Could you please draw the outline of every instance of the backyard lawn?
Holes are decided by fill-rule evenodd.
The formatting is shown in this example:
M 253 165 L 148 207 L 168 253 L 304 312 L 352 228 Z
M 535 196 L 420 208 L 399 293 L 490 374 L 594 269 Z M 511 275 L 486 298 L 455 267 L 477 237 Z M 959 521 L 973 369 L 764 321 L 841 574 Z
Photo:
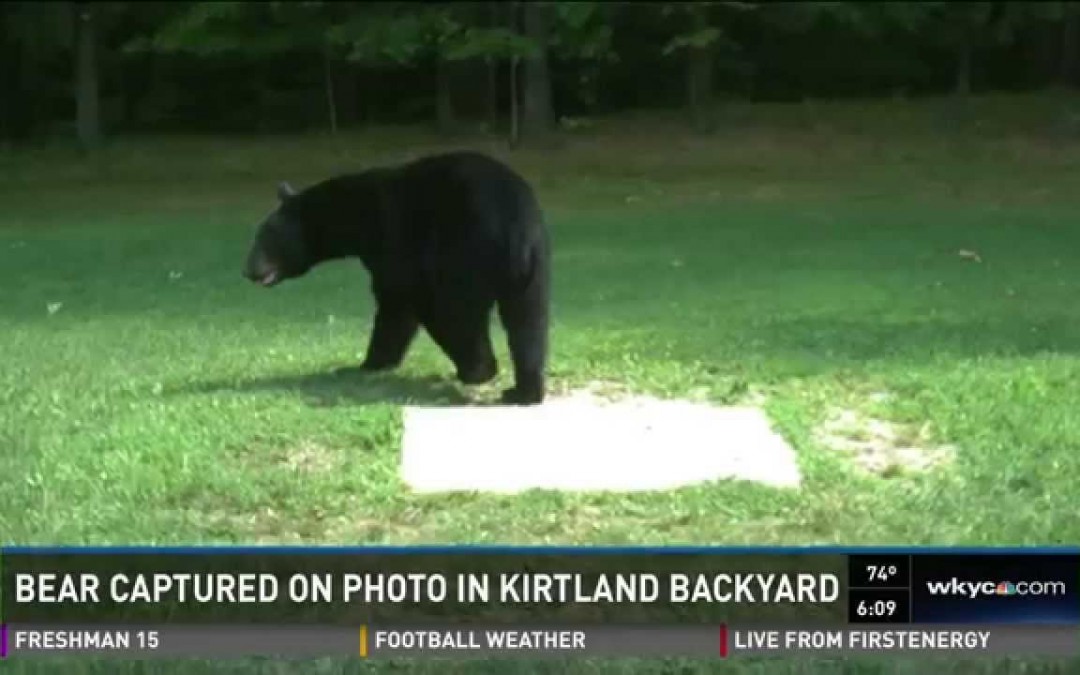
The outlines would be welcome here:
M 554 147 L 508 151 L 498 140 L 472 137 L 448 141 L 415 129 L 372 129 L 327 137 L 121 139 L 88 160 L 57 146 L 0 152 L 0 539 L 9 544 L 413 544 L 458 543 L 1044 545 L 1080 543 L 1077 490 L 1080 479 L 1080 146 L 1065 120 L 1071 99 L 1017 96 L 976 99 L 962 120 L 942 101 L 732 107 L 720 133 L 700 138 L 661 118 L 599 120 Z M 253 228 L 274 205 L 278 180 L 304 186 L 334 173 L 464 145 L 503 157 L 534 183 L 548 214 L 554 245 L 552 393 L 598 384 L 617 392 L 761 405 L 798 453 L 805 484 L 798 491 L 724 482 L 657 494 L 410 495 L 398 476 L 401 404 L 493 399 L 511 376 L 503 332 L 495 328 L 500 380 L 478 391 L 456 385 L 451 365 L 424 335 L 397 373 L 366 377 L 333 375 L 334 369 L 360 362 L 373 312 L 366 274 L 357 261 L 338 261 L 267 292 L 239 274 Z M 645 672 L 644 664 L 521 665 L 522 672 Z M 437 664 L 416 664 L 409 672 L 506 672 Z M 288 664 L 238 663 L 236 672 L 284 672 Z M 368 666 L 327 663 L 304 672 L 367 672 Z M 854 455 L 836 440 L 836 420 L 846 421 L 848 445 L 870 448 Z M 82 663 L 63 672 L 117 672 L 115 665 Z M 665 664 L 649 672 L 696 673 L 697 666 Z M 813 672 L 870 672 L 835 663 Z M 769 665 L 768 672 L 804 672 L 790 663 Z M 123 672 L 164 672 L 147 663 Z

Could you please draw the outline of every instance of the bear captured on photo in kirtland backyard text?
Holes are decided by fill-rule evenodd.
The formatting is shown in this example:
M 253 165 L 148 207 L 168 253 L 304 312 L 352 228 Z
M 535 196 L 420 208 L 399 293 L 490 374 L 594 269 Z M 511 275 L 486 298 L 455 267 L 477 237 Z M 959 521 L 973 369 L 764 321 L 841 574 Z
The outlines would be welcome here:
M 321 261 L 357 256 L 369 272 L 377 309 L 363 369 L 375 371 L 399 366 L 420 326 L 424 328 L 456 366 L 457 376 L 466 385 L 492 381 L 498 370 L 489 332 L 491 309 L 495 306 L 506 331 L 514 369 L 515 385 L 503 392 L 503 403 L 536 404 L 544 399 L 549 324 L 550 242 L 541 211 L 530 185 L 506 165 L 479 153 L 457 152 L 423 158 L 397 167 L 379 168 L 332 178 L 295 193 L 285 182 L 279 188 L 279 206 L 261 225 L 247 260 L 244 276 L 266 287 L 303 275 Z

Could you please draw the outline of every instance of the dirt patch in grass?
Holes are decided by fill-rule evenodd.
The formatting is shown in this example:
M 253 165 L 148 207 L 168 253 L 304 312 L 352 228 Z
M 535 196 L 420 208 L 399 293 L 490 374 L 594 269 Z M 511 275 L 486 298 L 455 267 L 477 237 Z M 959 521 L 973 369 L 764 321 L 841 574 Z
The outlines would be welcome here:
M 552 382 L 549 388 L 549 397 L 551 401 L 577 400 L 588 399 L 598 404 L 608 404 L 634 402 L 643 404 L 660 400 L 683 402 L 689 404 L 732 405 L 736 404 L 761 407 L 768 398 L 763 392 L 742 387 L 730 397 L 717 401 L 716 394 L 718 387 L 696 386 L 688 388 L 683 395 L 677 397 L 655 396 L 642 391 L 637 391 L 625 383 L 609 380 L 594 380 L 583 383 Z
M 282 469 L 291 473 L 308 474 L 323 474 L 334 471 L 340 467 L 342 459 L 339 449 L 309 439 L 305 439 L 288 445 L 268 444 L 264 442 L 257 442 L 243 449 L 240 453 L 240 458 L 244 464 L 263 470 L 270 468 Z
M 359 542 L 380 541 L 389 533 L 397 535 L 406 528 L 383 518 L 359 518 L 356 514 L 368 512 L 356 500 L 346 500 L 341 504 L 314 505 L 309 509 L 279 508 L 269 505 L 254 505 L 245 511 L 240 505 L 229 504 L 207 509 L 187 509 L 182 518 L 197 522 L 209 532 L 228 534 L 237 541 L 261 545 L 305 544 L 310 542 L 352 544 Z
M 857 467 L 868 473 L 886 477 L 927 471 L 950 462 L 954 459 L 956 450 L 955 446 L 935 444 L 930 437 L 928 425 L 917 426 L 901 424 L 877 418 L 856 410 L 846 409 L 833 409 L 830 414 L 815 430 L 814 438 L 821 445 L 849 456 Z
M 619 382 L 599 380 L 592 380 L 584 384 L 574 385 L 568 382 L 552 383 L 550 390 L 550 398 L 554 400 L 573 399 L 586 397 L 609 403 L 630 398 L 634 395 L 627 386 Z
M 285 448 L 281 448 L 268 459 L 282 467 L 300 473 L 321 473 L 334 470 L 340 463 L 340 455 L 335 450 L 306 439 L 297 445 Z

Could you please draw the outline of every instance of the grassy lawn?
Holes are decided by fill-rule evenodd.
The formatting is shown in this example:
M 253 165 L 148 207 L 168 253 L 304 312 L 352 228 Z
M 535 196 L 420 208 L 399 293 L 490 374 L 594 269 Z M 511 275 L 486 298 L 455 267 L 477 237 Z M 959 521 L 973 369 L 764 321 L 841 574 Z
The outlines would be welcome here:
M 0 153 L 0 354 L 0 540 L 18 544 L 371 543 L 1078 544 L 1076 485 L 1080 482 L 1080 275 L 1080 149 L 1070 123 L 1074 100 L 1056 96 L 979 98 L 962 119 L 940 102 L 731 107 L 721 133 L 701 139 L 660 118 L 605 120 L 550 149 L 508 152 L 494 141 L 472 138 L 449 144 L 415 130 L 383 129 L 328 137 L 119 139 L 98 158 L 83 161 L 56 147 Z M 240 269 L 253 227 L 273 205 L 277 180 L 303 185 L 335 172 L 440 148 L 470 146 L 504 156 L 536 184 L 550 217 L 556 251 L 552 385 L 561 390 L 600 380 L 637 392 L 729 402 L 759 399 L 799 454 L 806 485 L 795 493 L 742 484 L 716 484 L 668 493 L 632 495 L 412 496 L 397 476 L 401 402 L 491 397 L 510 377 L 501 330 L 495 334 L 503 372 L 497 384 L 476 394 L 452 383 L 450 364 L 424 336 L 397 374 L 361 379 L 330 376 L 331 369 L 358 362 L 371 322 L 368 279 L 357 263 L 338 262 L 269 292 L 241 279 Z M 923 441 L 955 446 L 954 459 L 929 471 L 871 474 L 819 442 L 813 431 L 837 407 L 918 429 Z M 528 665 L 529 672 L 592 672 L 594 664 Z M 115 665 L 68 664 L 63 672 L 116 672 Z M 286 664 L 246 664 L 234 672 L 285 672 Z M 304 672 L 343 673 L 362 666 L 313 665 Z M 691 664 L 667 664 L 651 672 L 700 672 Z M 799 664 L 770 664 L 766 672 L 805 672 Z M 604 672 L 643 672 L 644 666 L 609 664 Z M 466 672 L 431 663 L 409 672 Z M 856 672 L 838 663 L 813 672 Z

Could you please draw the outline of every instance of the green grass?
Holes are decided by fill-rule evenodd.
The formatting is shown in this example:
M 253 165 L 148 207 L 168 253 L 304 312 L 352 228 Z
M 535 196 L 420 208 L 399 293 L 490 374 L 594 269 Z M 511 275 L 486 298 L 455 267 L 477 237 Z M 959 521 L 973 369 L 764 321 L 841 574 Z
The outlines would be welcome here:
M 1072 97 L 1056 96 L 978 99 L 959 121 L 935 102 L 733 107 L 720 134 L 700 139 L 658 119 L 602 120 L 553 149 L 507 152 L 491 139 L 457 141 L 504 156 L 537 184 L 556 241 L 552 386 L 565 389 L 601 379 L 638 392 L 730 402 L 761 397 L 777 426 L 797 448 L 806 485 L 796 493 L 728 483 L 643 495 L 413 496 L 404 490 L 396 471 L 402 401 L 458 401 L 468 391 L 451 382 L 452 368 L 425 336 L 397 374 L 365 379 L 330 376 L 330 370 L 359 361 L 373 310 L 366 276 L 358 264 L 336 263 L 268 292 L 241 280 L 240 268 L 253 226 L 273 204 L 278 179 L 301 185 L 345 169 L 440 148 L 440 141 L 414 130 L 384 129 L 327 138 L 120 140 L 90 161 L 54 147 L 0 154 L 0 354 L 0 539 L 11 544 L 375 543 L 1080 544 L 1075 488 L 1080 478 L 1080 281 L 1079 148 L 1072 139 Z M 929 439 L 957 447 L 955 460 L 928 472 L 869 475 L 816 441 L 812 431 L 835 405 L 922 428 Z M 496 329 L 503 375 L 483 396 L 508 382 L 506 350 Z M 248 663 L 235 672 L 279 672 L 286 667 Z M 650 672 L 699 673 L 692 664 L 674 664 Z M 441 666 L 418 666 L 409 672 L 455 672 Z M 960 249 L 977 251 L 981 263 L 957 255 Z

